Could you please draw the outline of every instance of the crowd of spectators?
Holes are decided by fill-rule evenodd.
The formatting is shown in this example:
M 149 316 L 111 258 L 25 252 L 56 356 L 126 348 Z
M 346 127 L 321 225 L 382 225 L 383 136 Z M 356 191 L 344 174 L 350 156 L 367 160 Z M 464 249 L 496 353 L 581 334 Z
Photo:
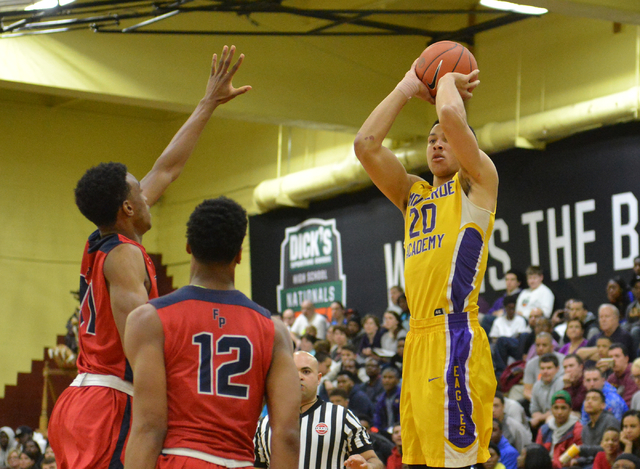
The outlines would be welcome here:
M 14 430 L 10 427 L 6 426 L 0 428 L 0 468 L 21 469 L 56 469 L 57 467 L 54 453 L 44 436 L 38 432 L 34 432 L 29 426 L 23 425 Z

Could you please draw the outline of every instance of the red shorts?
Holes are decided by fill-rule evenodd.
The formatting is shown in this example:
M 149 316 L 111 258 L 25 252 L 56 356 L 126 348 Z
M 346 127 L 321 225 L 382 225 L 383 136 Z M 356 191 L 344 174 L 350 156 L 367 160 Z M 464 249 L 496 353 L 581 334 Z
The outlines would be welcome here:
M 52 414 L 48 431 L 49 440 L 54 451 L 59 469 L 123 469 L 125 447 L 131 425 L 131 396 L 111 388 L 95 386 L 86 387 L 70 387 L 65 390 L 55 404 Z
M 199 459 L 190 457 L 174 455 L 167 455 L 161 454 L 158 459 L 156 469 L 228 469 L 224 466 L 222 466 Z M 241 469 L 253 469 L 252 465 Z

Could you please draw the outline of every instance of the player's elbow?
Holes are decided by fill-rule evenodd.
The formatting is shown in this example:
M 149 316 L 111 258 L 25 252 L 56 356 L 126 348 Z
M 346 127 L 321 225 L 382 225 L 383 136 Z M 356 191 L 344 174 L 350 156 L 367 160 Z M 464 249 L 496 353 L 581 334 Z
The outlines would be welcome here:
M 442 128 L 446 134 L 448 130 L 452 130 L 462 125 L 466 126 L 466 119 L 464 109 L 460 110 L 458 106 L 449 104 L 445 104 L 440 108 L 438 113 L 439 123 Z
M 297 454 L 299 453 L 300 439 L 299 425 L 292 426 L 288 425 L 278 429 L 272 427 L 272 442 L 280 441 L 280 447 L 285 450 Z
M 380 147 L 380 144 L 378 144 L 373 136 L 366 136 L 361 133 L 358 133 L 354 141 L 354 151 L 358 159 L 361 161 L 371 158 L 374 153 L 374 151 Z

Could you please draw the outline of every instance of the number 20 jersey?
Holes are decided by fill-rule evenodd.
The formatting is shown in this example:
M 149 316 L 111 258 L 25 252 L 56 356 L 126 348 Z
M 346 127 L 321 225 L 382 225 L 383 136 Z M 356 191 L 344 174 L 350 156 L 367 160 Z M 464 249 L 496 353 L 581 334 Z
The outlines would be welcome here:
M 267 374 L 270 368 L 275 330 L 269 311 L 253 302 L 237 290 L 212 290 L 190 285 L 150 302 L 156 308 L 164 330 L 164 350 L 167 386 L 168 428 L 163 448 L 188 448 L 229 460 L 254 462 L 253 437 L 262 408 Z
M 413 319 L 427 319 L 445 314 L 467 312 L 473 315 L 478 313 L 477 299 L 487 264 L 488 250 L 487 244 L 494 224 L 494 213 L 480 208 L 471 203 L 463 190 L 459 180 L 459 173 L 453 179 L 436 188 L 424 181 L 415 183 L 411 189 L 405 219 L 405 280 L 408 305 Z

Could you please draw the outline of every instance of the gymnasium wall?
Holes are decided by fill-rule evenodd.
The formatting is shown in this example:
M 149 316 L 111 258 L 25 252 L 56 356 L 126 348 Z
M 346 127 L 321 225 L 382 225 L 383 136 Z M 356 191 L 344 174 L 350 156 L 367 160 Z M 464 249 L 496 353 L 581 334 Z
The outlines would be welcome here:
M 6 383 L 15 383 L 16 371 L 29 371 L 30 359 L 40 359 L 43 347 L 54 344 L 76 303 L 68 292 L 77 288 L 81 249 L 91 228 L 73 205 L 72 188 L 86 168 L 101 161 L 122 160 L 136 176 L 144 174 L 202 96 L 212 53 L 231 40 L 248 56 L 234 84 L 253 84 L 254 90 L 217 110 L 188 167 L 153 210 L 155 228 L 143 240 L 149 251 L 162 253 L 177 287 L 188 282 L 188 257 L 184 251 L 184 224 L 192 208 L 204 198 L 223 194 L 234 198 L 255 214 L 251 193 L 259 181 L 342 160 L 350 153 L 354 132 L 380 100 L 393 88 L 424 43 L 423 38 L 224 38 L 97 35 L 85 32 L 0 40 L 0 268 L 0 351 L 6 364 L 0 370 L 0 396 Z M 482 84 L 469 107 L 469 121 L 476 127 L 579 102 L 638 86 L 638 45 L 640 28 L 625 25 L 615 34 L 611 23 L 546 15 L 477 35 L 474 51 L 480 65 Z M 412 99 L 394 126 L 394 146 L 424 134 L 435 116 L 432 108 Z M 238 271 L 237 286 L 247 292 L 252 288 L 249 245 L 245 242 L 245 258 Z M 553 165 L 542 153 L 527 154 L 527 162 L 533 167 Z M 606 63 L 606 74 L 597 68 Z M 291 82 L 304 84 L 292 89 Z M 323 125 L 310 124 L 311 118 Z

